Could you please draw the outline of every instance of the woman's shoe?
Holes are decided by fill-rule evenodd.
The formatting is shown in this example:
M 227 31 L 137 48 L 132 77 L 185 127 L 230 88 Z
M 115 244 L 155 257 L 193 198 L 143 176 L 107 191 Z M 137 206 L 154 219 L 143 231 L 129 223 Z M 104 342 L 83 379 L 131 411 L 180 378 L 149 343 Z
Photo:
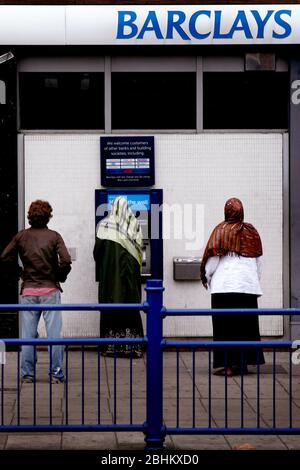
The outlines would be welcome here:
M 234 373 L 232 368 L 222 368 L 214 371 L 213 374 L 219 376 L 223 376 L 227 375 L 227 377 L 231 377 L 235 374 Z
M 34 377 L 33 377 L 29 375 L 26 375 L 21 378 L 21 383 L 33 383 L 34 381 Z

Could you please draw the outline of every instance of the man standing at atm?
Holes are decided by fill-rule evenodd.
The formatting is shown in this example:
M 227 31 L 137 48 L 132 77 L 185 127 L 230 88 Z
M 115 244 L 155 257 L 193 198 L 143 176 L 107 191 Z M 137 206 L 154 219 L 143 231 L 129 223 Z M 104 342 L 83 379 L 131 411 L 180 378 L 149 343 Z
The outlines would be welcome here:
M 33 310 L 35 304 L 59 304 L 61 300 L 61 288 L 60 283 L 65 281 L 71 269 L 71 258 L 61 236 L 58 232 L 48 229 L 47 225 L 52 215 L 52 207 L 47 201 L 37 200 L 31 203 L 28 213 L 29 228 L 18 232 L 3 252 L 1 256 L 2 265 L 8 265 L 19 255 L 23 265 L 20 276 L 22 280 L 21 291 L 23 304 L 32 304 L 32 311 L 22 311 L 21 316 L 22 338 L 36 338 L 38 334 L 38 324 L 42 312 Z M 22 346 L 21 381 L 29 383 L 34 381 L 35 357 L 33 346 Z M 52 347 L 52 368 L 49 372 L 53 383 L 59 383 L 64 381 L 63 364 L 63 346 L 56 345 Z M 62 316 L 61 311 L 54 311 L 50 310 L 43 313 L 48 338 L 59 338 L 61 334 L 62 322 Z

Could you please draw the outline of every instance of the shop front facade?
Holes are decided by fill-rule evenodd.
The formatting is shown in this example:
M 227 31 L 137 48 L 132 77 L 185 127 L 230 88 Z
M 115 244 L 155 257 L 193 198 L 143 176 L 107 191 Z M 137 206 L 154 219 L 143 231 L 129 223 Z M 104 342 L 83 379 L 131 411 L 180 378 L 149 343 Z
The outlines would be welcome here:
M 261 308 L 298 307 L 298 289 L 300 278 L 300 233 L 298 167 L 299 131 L 298 90 L 300 83 L 300 64 L 298 58 L 297 20 L 300 16 L 300 5 L 253 4 L 155 5 L 123 3 L 119 5 L 0 5 L 0 42 L 3 61 L 0 65 L 0 94 L 2 114 L 1 145 L 7 150 L 1 164 L 2 194 L 2 214 L 6 229 L 2 229 L 2 247 L 17 230 L 27 226 L 26 213 L 31 200 L 47 199 L 53 207 L 54 216 L 49 226 L 63 235 L 73 260 L 73 268 L 64 287 L 63 303 L 93 303 L 97 301 L 97 286 L 92 252 L 95 238 L 95 190 L 102 189 L 100 138 L 111 136 L 113 143 L 122 137 L 139 140 L 154 137 L 155 180 L 151 188 L 163 190 L 162 218 L 164 302 L 168 307 L 201 308 L 210 307 L 210 296 L 197 279 L 177 280 L 174 274 L 174 258 L 200 259 L 207 239 L 212 229 L 223 217 L 224 202 L 231 196 L 239 197 L 244 203 L 246 220 L 254 224 L 261 234 L 264 250 L 262 288 L 264 293 L 259 302 Z M 64 336 L 99 336 L 99 314 L 88 312 L 64 312 Z M 168 319 L 165 332 L 166 336 L 205 337 L 212 335 L 211 318 L 195 318 Z M 299 337 L 297 320 L 273 316 L 260 318 L 262 336 Z M 11 279 L 11 293 L 3 289 L 1 303 L 18 301 L 17 281 Z

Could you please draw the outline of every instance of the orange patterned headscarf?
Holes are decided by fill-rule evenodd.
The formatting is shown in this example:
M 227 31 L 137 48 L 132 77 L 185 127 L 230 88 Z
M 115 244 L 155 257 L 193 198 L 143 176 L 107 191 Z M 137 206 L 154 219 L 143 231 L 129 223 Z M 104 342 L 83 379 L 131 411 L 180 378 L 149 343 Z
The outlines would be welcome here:
M 225 220 L 216 226 L 211 234 L 205 249 L 201 265 L 201 279 L 203 284 L 207 283 L 205 272 L 205 266 L 209 257 L 214 256 L 223 256 L 229 252 L 234 252 L 245 257 L 258 257 L 262 255 L 262 246 L 260 237 L 256 229 L 251 224 L 243 222 L 244 218 L 244 212 L 242 202 L 236 198 L 230 198 L 225 204 L 224 213 L 225 211 Z

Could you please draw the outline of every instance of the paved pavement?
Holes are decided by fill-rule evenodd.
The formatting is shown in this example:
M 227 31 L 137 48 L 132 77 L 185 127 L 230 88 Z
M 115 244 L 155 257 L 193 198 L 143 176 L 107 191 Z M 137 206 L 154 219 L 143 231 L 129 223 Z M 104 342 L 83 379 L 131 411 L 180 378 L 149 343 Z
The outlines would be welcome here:
M 16 433 L 0 434 L 0 449 L 5 450 L 41 449 L 54 450 L 66 449 L 99 450 L 142 450 L 144 446 L 144 434 L 139 432 L 68 432 L 38 433 Z M 192 375 L 193 367 L 191 352 L 183 352 L 179 354 L 179 374 L 177 375 L 176 352 L 166 352 L 164 359 L 164 418 L 167 426 L 176 426 L 178 418 L 180 426 L 193 427 L 192 389 Z M 101 390 L 100 413 L 101 424 L 113 424 L 115 409 L 117 423 L 128 423 L 130 419 L 130 360 L 121 358 L 117 360 L 116 379 L 116 387 L 114 383 L 114 359 L 101 356 L 100 363 L 101 376 L 100 386 Z M 166 447 L 171 450 L 229 450 L 244 444 L 260 449 L 282 450 L 300 449 L 300 436 L 242 436 L 204 435 L 192 436 L 173 435 L 166 437 Z M 66 398 L 68 405 L 68 423 L 73 424 L 80 424 L 82 419 L 82 391 L 81 380 L 82 376 L 81 351 L 71 350 L 69 354 L 69 385 L 67 394 L 65 384 L 53 384 L 52 413 L 52 424 L 61 424 L 66 422 Z M 85 424 L 97 424 L 98 418 L 98 356 L 95 350 L 86 350 L 85 357 L 84 419 Z M 207 365 L 208 353 L 199 351 L 195 355 L 195 426 L 208 426 L 209 414 L 209 394 Z M 276 355 L 276 380 L 275 385 L 276 407 L 276 426 L 289 427 L 289 395 L 288 352 L 283 352 Z M 17 354 L 9 351 L 4 369 L 4 400 L 0 410 L 0 423 L 3 409 L 3 424 L 17 424 Z M 37 401 L 36 424 L 49 424 L 49 400 L 48 355 L 47 351 L 39 351 L 38 356 L 36 396 Z M 272 354 L 266 353 L 267 363 L 261 367 L 259 419 L 262 427 L 273 426 L 273 397 Z M 133 360 L 133 380 L 132 385 L 133 395 L 132 422 L 140 424 L 144 422 L 146 414 L 146 401 L 145 358 Z M 243 403 L 244 427 L 257 426 L 257 376 L 254 369 L 251 374 L 244 377 Z M 223 427 L 225 422 L 224 377 L 213 376 L 211 387 L 211 418 L 213 427 Z M 228 378 L 228 426 L 234 427 L 241 425 L 241 377 Z M 33 384 L 22 384 L 20 395 L 20 424 L 32 424 L 34 419 L 33 408 Z M 293 404 L 292 413 L 294 426 L 300 426 L 300 366 L 293 366 Z M 178 376 L 180 396 L 177 397 L 177 378 Z M 179 414 L 177 419 L 177 398 L 179 405 Z

